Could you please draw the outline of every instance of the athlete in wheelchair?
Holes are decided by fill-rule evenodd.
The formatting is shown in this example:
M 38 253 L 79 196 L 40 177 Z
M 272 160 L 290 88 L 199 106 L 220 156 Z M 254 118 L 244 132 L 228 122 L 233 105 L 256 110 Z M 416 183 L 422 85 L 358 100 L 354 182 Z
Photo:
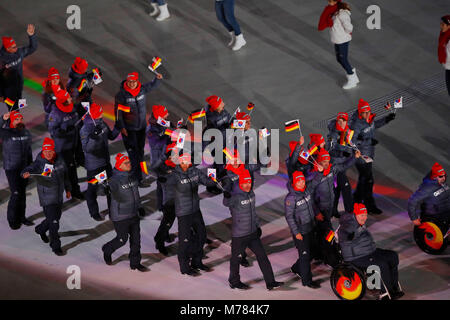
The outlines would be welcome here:
M 427 174 L 419 188 L 410 198 L 408 202 L 408 213 L 414 225 L 414 238 L 420 249 L 429 254 L 439 254 L 445 250 L 448 244 L 450 216 L 450 188 L 446 182 L 447 175 L 442 166 L 436 162 L 433 166 L 430 173 Z
M 341 263 L 334 267 L 330 278 L 330 282 L 334 293 L 341 299 L 346 300 L 355 300 L 360 299 L 364 296 L 366 289 L 366 275 L 365 270 L 370 266 L 377 266 L 381 273 L 381 292 L 379 298 L 380 300 L 398 299 L 404 295 L 398 280 L 398 265 L 399 261 L 397 252 L 377 248 L 373 239 L 365 224 L 367 220 L 367 210 L 363 204 L 354 203 L 354 213 L 344 213 L 340 218 L 340 225 L 337 231 L 337 240 L 341 257 Z

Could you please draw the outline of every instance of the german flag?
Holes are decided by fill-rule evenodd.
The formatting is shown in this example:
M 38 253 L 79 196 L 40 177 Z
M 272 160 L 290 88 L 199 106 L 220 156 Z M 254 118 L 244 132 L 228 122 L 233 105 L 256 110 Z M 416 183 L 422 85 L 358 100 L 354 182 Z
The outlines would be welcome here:
M 88 181 L 89 184 L 97 184 L 98 182 L 99 181 L 95 178 L 91 179 L 93 180 Z
M 249 102 L 247 106 L 247 110 L 250 111 L 256 106 L 251 102 Z
M 294 120 L 285 123 L 285 130 L 286 132 L 290 132 L 296 130 L 300 128 L 299 124 L 299 120 Z
M 197 110 L 191 113 L 191 119 L 193 120 L 197 120 L 195 119 L 201 118 L 206 116 L 206 113 L 204 109 L 203 108 L 199 110 Z
M 315 153 L 318 149 L 318 146 L 317 145 L 313 145 L 308 151 L 309 155 L 311 155 Z
M 124 112 L 129 113 L 130 111 L 130 107 L 122 105 L 123 104 L 118 104 L 118 110 L 120 110 Z
M 330 230 L 325 239 L 326 239 L 326 241 L 330 242 L 332 241 L 334 237 L 334 233 L 333 230 Z
M 11 107 L 15 104 L 15 101 L 12 100 L 8 98 L 7 97 L 4 101 L 5 103 Z
M 141 171 L 147 175 L 148 175 L 148 171 L 146 162 L 145 161 L 141 161 L 143 162 L 140 162 Z
M 194 121 L 191 116 L 191 115 L 188 116 L 188 120 L 192 125 L 194 122 Z
M 78 91 L 81 92 L 83 89 L 86 83 L 86 79 L 83 79 L 78 87 Z
M 155 57 L 154 56 L 153 61 L 151 65 L 152 69 L 155 70 L 161 65 L 161 61 L 162 61 L 160 57 Z
M 340 145 L 344 145 L 350 143 L 351 140 L 353 136 L 354 132 L 353 130 L 349 130 L 345 132 L 343 132 L 341 133 L 340 140 Z
M 170 129 L 166 129 L 164 133 L 169 136 L 173 136 L 171 135 L 175 132 L 174 131 Z
M 228 148 L 224 148 L 226 149 L 223 149 L 223 152 L 229 160 L 232 160 L 233 158 L 233 154 Z

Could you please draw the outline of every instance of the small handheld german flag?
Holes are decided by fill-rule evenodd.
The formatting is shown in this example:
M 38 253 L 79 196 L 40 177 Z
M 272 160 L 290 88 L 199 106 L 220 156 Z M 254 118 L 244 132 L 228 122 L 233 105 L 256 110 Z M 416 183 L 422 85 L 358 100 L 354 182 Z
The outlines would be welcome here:
M 187 120 L 192 124 L 194 123 L 194 121 L 191 116 L 192 115 L 189 115 Z
M 87 182 L 90 184 L 97 184 L 98 182 L 99 181 L 95 178 L 94 178 L 89 181 Z
M 296 130 L 300 128 L 299 122 L 298 118 L 297 120 L 289 121 L 285 123 L 285 130 L 286 132 L 290 132 Z
M 174 132 L 174 131 L 170 129 L 166 129 L 164 133 L 165 135 L 172 136 Z
M 152 60 L 151 68 L 153 69 L 154 72 L 159 66 L 160 66 L 162 61 L 160 57 L 154 57 Z
M 354 133 L 354 131 L 349 129 L 348 131 L 342 133 L 340 137 L 340 145 L 343 145 L 350 144 L 351 141 Z
M 196 110 L 192 112 L 190 116 L 193 121 L 198 120 L 196 119 L 202 118 L 206 116 L 206 113 L 204 109 L 202 107 L 200 110 Z
M 141 161 L 143 162 L 140 162 L 141 171 L 147 175 L 148 175 L 148 171 L 146 162 L 145 161 Z
M 333 230 L 330 230 L 325 239 L 327 240 L 325 241 L 331 242 L 333 240 L 334 236 L 335 235 Z
M 83 79 L 78 87 L 78 91 L 81 92 L 83 89 L 86 83 L 86 79 Z
M 12 107 L 15 103 L 16 102 L 8 98 L 7 97 L 4 101 L 8 106 Z
M 254 110 L 252 109 L 256 106 L 251 102 L 249 102 L 247 106 L 247 110 L 249 111 Z
M 118 110 L 128 113 L 130 112 L 130 107 L 122 105 L 123 104 L 118 104 Z

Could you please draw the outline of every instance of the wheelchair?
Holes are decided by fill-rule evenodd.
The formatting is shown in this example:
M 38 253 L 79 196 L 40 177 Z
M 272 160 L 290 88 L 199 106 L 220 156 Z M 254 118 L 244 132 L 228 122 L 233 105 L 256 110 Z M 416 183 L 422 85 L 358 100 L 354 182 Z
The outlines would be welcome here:
M 423 251 L 429 254 L 437 255 L 443 252 L 447 247 L 449 240 L 448 240 L 450 232 L 448 223 L 443 222 L 433 217 L 429 216 L 423 216 L 422 223 L 418 226 L 414 226 L 414 232 L 413 230 L 414 239 L 419 248 Z
M 367 273 L 350 262 L 345 262 L 342 257 L 341 251 L 338 243 L 337 230 L 336 230 L 334 239 L 333 239 L 331 244 L 338 253 L 341 261 L 335 266 L 334 266 L 330 276 L 330 285 L 335 295 L 342 300 L 359 300 L 363 298 L 368 289 L 366 284 L 367 282 Z M 387 295 L 390 300 L 391 298 L 389 292 L 380 274 L 381 283 L 385 290 L 385 292 L 379 295 L 379 300 Z M 399 288 L 401 289 L 400 283 L 398 283 Z

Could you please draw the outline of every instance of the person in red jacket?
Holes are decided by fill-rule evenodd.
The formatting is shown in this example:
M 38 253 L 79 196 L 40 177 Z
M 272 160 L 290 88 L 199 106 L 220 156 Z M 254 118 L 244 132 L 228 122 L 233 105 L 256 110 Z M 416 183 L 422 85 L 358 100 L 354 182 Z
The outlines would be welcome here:
M 439 62 L 443 65 L 446 70 L 446 84 L 449 95 L 450 95 L 450 15 L 446 15 L 441 18 L 440 28 L 441 30 L 439 37 L 438 54 L 438 58 Z

